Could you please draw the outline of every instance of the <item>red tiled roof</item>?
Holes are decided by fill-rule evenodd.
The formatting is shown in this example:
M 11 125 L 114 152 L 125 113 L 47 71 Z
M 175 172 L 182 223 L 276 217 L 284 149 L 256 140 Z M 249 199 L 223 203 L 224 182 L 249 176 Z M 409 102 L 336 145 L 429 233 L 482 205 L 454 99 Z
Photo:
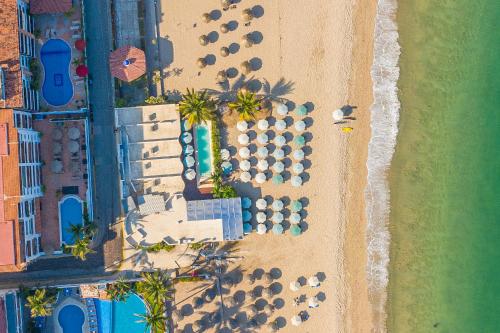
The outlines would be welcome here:
M 4 302 L 3 298 L 0 298 L 0 333 L 7 333 L 7 329 L 6 316 Z
M 144 74 L 146 70 L 146 64 L 144 51 L 141 50 L 132 46 L 125 46 L 116 50 L 111 53 L 109 59 L 111 74 L 119 79 L 123 81 L 129 82 L 134 80 L 138 78 Z M 127 67 L 124 63 L 127 59 L 130 63 Z
M 30 0 L 30 12 L 33 14 L 43 14 L 60 13 L 64 13 L 69 11 L 72 7 L 72 0 Z
M 0 102 L 0 108 L 19 108 L 23 107 L 22 90 L 22 77 L 20 65 L 19 36 L 17 17 L 17 4 L 16 0 L 0 0 L 0 66 L 3 69 L 5 77 L 5 92 L 6 96 L 5 101 Z
M 13 265 L 16 263 L 15 252 L 15 248 L 14 241 L 15 243 L 14 228 L 14 221 L 9 220 L 7 221 L 0 221 L 0 265 Z

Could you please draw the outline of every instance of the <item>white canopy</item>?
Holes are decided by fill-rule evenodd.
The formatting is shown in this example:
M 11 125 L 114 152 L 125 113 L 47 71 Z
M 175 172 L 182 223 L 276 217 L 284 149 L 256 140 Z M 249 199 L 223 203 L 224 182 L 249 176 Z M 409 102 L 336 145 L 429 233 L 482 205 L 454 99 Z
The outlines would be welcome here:
M 247 160 L 242 160 L 239 164 L 239 168 L 243 171 L 249 171 L 251 167 L 251 165 L 249 161 Z
M 238 122 L 236 126 L 239 131 L 243 132 L 247 130 L 248 128 L 248 123 L 245 121 L 238 121 Z
M 249 182 L 251 179 L 251 174 L 248 172 L 242 172 L 240 176 L 240 180 L 243 182 Z
M 319 304 L 317 298 L 314 296 L 313 296 L 308 299 L 308 306 L 311 308 L 315 308 L 319 306 Z
M 221 159 L 225 161 L 228 161 L 230 158 L 230 153 L 228 149 L 221 149 Z
M 281 103 L 279 103 L 276 108 L 277 113 L 282 116 L 286 116 L 288 113 L 288 108 L 285 104 Z
M 278 199 L 276 201 L 275 199 L 273 203 L 272 204 L 272 209 L 275 211 L 281 211 L 284 207 L 284 202 Z
M 268 149 L 265 147 L 259 147 L 257 150 L 257 154 L 260 158 L 264 158 L 268 156 Z
M 318 287 L 320 284 L 320 282 L 316 275 L 309 277 L 308 280 L 308 285 L 312 287 Z
M 267 201 L 265 199 L 261 198 L 257 199 L 256 203 L 256 207 L 259 209 L 263 210 L 267 208 Z
M 284 131 L 286 129 L 287 125 L 285 121 L 280 119 L 281 120 L 277 120 L 275 124 L 275 128 L 279 131 Z
M 299 290 L 301 286 L 299 282 L 297 281 L 293 281 L 289 283 L 291 284 L 289 285 L 291 290 L 293 291 L 297 291 Z
M 301 150 L 295 150 L 293 153 L 293 158 L 298 161 L 299 161 L 304 159 L 304 154 L 303 150 L 299 149 Z
M 284 164 L 280 161 L 277 161 L 277 163 L 276 161 L 272 167 L 273 169 L 276 173 L 280 173 L 284 171 Z
M 257 141 L 261 144 L 266 144 L 269 140 L 268 136 L 266 135 L 268 134 L 262 133 L 257 136 Z
M 284 217 L 282 213 L 280 212 L 274 212 L 273 216 L 272 214 L 272 219 L 273 223 L 281 223 L 283 221 Z
M 246 145 L 248 144 L 250 140 L 248 135 L 243 133 L 238 136 L 238 143 L 241 145 Z
M 277 135 L 273 140 L 274 142 L 277 147 L 281 147 L 285 145 L 286 143 L 286 138 L 282 135 Z
M 257 234 L 262 235 L 266 233 L 267 231 L 267 226 L 266 228 L 265 224 L 258 224 L 256 230 L 257 228 Z
M 246 159 L 250 157 L 250 151 L 247 147 L 244 147 L 240 148 L 238 152 L 240 157 L 244 158 L 245 159 Z
M 305 130 L 306 126 L 305 122 L 301 120 L 300 120 L 296 122 L 295 121 L 294 127 L 296 131 L 301 132 Z
M 260 160 L 259 160 L 257 164 L 257 168 L 261 171 L 265 171 L 267 170 L 269 166 L 267 161 L 264 159 Z
M 182 135 L 182 141 L 187 144 L 191 142 L 193 138 L 190 132 L 184 132 Z
M 184 154 L 189 155 L 191 155 L 194 151 L 194 147 L 191 145 L 189 144 L 185 146 L 184 150 Z
M 262 119 L 258 121 L 257 125 L 258 129 L 264 131 L 268 129 L 269 128 L 269 124 L 267 120 L 266 119 Z
M 338 109 L 334 111 L 333 110 L 332 115 L 333 119 L 336 121 L 342 120 L 344 117 L 344 112 L 340 109 Z
M 267 217 L 265 213 L 263 212 L 258 212 L 256 215 L 256 219 L 258 223 L 264 223 L 266 221 Z
M 301 177 L 299 176 L 292 176 L 291 181 L 292 186 L 294 187 L 298 187 L 302 185 L 302 181 L 303 182 Z
M 185 160 L 186 164 L 187 167 L 191 167 L 195 164 L 195 160 L 194 157 L 190 156 L 186 156 Z
M 299 224 L 301 220 L 301 217 L 299 213 L 291 213 L 289 220 L 290 220 L 290 223 L 295 224 Z
M 263 184 L 267 179 L 265 174 L 263 173 L 258 173 L 255 178 L 256 182 L 259 184 Z
M 196 176 L 196 174 L 195 170 L 191 169 L 187 169 L 184 174 L 186 179 L 190 180 L 194 180 Z
M 275 149 L 275 150 L 272 155 L 276 160 L 279 160 L 284 158 L 285 154 L 283 150 L 279 148 Z
M 299 174 L 300 174 L 304 171 L 304 167 L 302 163 L 298 162 L 293 165 L 293 172 L 298 175 Z
M 302 322 L 302 320 L 300 316 L 298 315 L 296 315 L 292 317 L 291 320 L 292 325 L 297 326 L 299 326 Z

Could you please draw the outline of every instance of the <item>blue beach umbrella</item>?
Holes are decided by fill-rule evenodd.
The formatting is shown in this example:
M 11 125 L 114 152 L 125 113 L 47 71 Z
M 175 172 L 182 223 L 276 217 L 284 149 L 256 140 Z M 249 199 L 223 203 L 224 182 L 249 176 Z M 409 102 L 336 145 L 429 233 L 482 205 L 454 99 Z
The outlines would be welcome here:
M 274 234 L 282 234 L 283 232 L 283 226 L 279 223 L 273 225 L 272 230 Z
M 296 200 L 292 202 L 291 207 L 291 211 L 294 212 L 298 212 L 302 210 L 302 204 L 300 200 Z
M 292 236 L 297 236 L 301 234 L 302 232 L 302 231 L 299 225 L 298 225 L 295 224 L 290 227 L 290 232 Z
M 244 210 L 243 213 L 243 220 L 244 222 L 248 222 L 252 219 L 252 215 L 250 211 L 246 210 Z
M 307 115 L 307 113 L 308 111 L 306 106 L 304 105 L 300 105 L 296 108 L 295 113 L 299 116 L 303 116 Z
M 243 230 L 244 234 L 248 234 L 252 232 L 252 225 L 249 223 L 244 223 L 243 226 Z
M 273 184 L 280 185 L 278 184 L 283 184 L 284 180 L 282 175 L 281 174 L 277 174 L 273 176 L 272 179 Z
M 293 142 L 299 148 L 304 146 L 305 144 L 305 140 L 304 136 L 300 135 L 298 135 L 294 137 Z
M 245 209 L 249 209 L 251 207 L 252 203 L 251 199 L 247 197 L 243 197 L 242 200 L 242 207 Z

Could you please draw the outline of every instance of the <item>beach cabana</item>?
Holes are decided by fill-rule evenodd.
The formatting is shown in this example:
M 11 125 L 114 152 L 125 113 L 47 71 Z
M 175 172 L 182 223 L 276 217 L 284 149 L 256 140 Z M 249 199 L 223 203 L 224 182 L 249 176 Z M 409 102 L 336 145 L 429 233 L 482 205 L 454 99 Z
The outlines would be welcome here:
M 267 147 L 259 147 L 257 150 L 257 155 L 261 158 L 266 158 L 268 155 L 268 151 Z
M 292 236 L 298 236 L 302 233 L 302 229 L 301 228 L 298 224 L 295 224 L 290 227 L 290 232 Z
M 251 165 L 249 161 L 247 160 L 242 160 L 239 165 L 239 168 L 243 171 L 249 171 L 251 167 Z
M 146 60 L 144 51 L 129 45 L 117 49 L 110 54 L 109 61 L 111 75 L 125 82 L 131 82 L 146 73 Z
M 311 308 L 315 308 L 319 306 L 319 304 L 317 298 L 318 297 L 313 296 L 308 299 L 308 307 Z
M 288 113 L 288 108 L 285 104 L 281 103 L 279 103 L 276 108 L 277 113 L 282 116 L 286 116 Z
M 194 166 L 195 162 L 195 161 L 194 157 L 193 157 L 189 155 L 187 156 L 186 156 L 184 161 L 186 166 L 189 168 L 193 166 Z
M 259 198 L 258 200 L 257 198 L 256 205 L 257 209 L 263 210 L 267 208 L 267 201 L 265 199 L 261 198 Z
M 278 161 L 274 163 L 272 167 L 273 169 L 276 173 L 280 173 L 284 171 L 284 167 L 285 167 L 283 162 L 279 161 Z
M 286 129 L 287 125 L 285 121 L 280 119 L 281 120 L 277 120 L 275 124 L 275 128 L 279 131 L 284 131 Z
M 291 213 L 290 216 L 289 221 L 290 219 L 290 223 L 295 224 L 299 224 L 301 220 L 301 217 L 299 213 Z
M 307 113 L 308 111 L 306 106 L 304 105 L 300 105 L 296 108 L 295 112 L 297 115 L 302 117 L 303 116 L 307 115 Z
M 291 203 L 291 211 L 294 212 L 300 212 L 302 209 L 302 204 L 300 200 L 296 200 Z
M 305 144 L 305 137 L 301 135 L 297 135 L 299 136 L 295 136 L 293 140 L 293 143 L 299 148 L 303 147 Z
M 206 35 L 202 35 L 199 37 L 199 41 L 200 45 L 204 46 L 208 45 L 209 41 L 209 39 Z
M 206 59 L 204 58 L 198 58 L 196 62 L 197 67 L 201 69 L 205 68 L 207 65 Z
M 249 209 L 252 205 L 252 201 L 251 199 L 247 197 L 243 197 L 241 200 L 241 205 L 243 209 Z
M 277 147 L 281 147 L 285 145 L 286 143 L 286 138 L 282 135 L 277 135 L 274 139 L 273 141 L 274 143 Z
M 259 130 L 264 131 L 268 129 L 269 128 L 269 124 L 267 120 L 266 119 L 262 119 L 258 121 L 257 126 Z
M 243 210 L 242 217 L 244 222 L 248 222 L 252 219 L 252 215 L 250 211 L 246 210 Z
M 184 132 L 183 134 L 182 132 L 181 139 L 184 144 L 188 144 L 192 142 L 193 138 L 191 133 L 189 132 Z
M 187 169 L 184 174 L 185 178 L 190 181 L 195 179 L 196 175 L 196 174 L 195 170 L 190 168 L 191 169 Z
M 314 276 L 309 277 L 307 281 L 309 286 L 314 288 L 319 286 L 320 285 L 320 281 L 319 280 L 317 277 L 318 276 L 312 275 Z
M 275 150 L 272 155 L 276 160 L 280 160 L 284 158 L 285 154 L 283 150 L 283 149 L 278 148 L 276 149 Z
M 228 149 L 221 149 L 220 154 L 222 160 L 225 161 L 229 161 L 230 157 L 230 153 Z
M 258 135 L 257 138 L 258 143 L 263 144 L 264 144 L 268 143 L 269 139 L 267 135 L 268 134 L 262 133 Z
M 293 152 L 293 158 L 298 161 L 300 161 L 304 159 L 304 155 L 305 155 L 303 150 L 299 149 Z
M 266 175 L 263 173 L 261 172 L 256 175 L 255 180 L 258 184 L 263 184 L 267 179 Z
M 302 320 L 300 316 L 298 315 L 296 315 L 291 318 L 291 322 L 293 326 L 299 326 L 302 322 Z
M 228 47 L 223 46 L 223 47 L 220 48 L 220 55 L 223 57 L 227 57 L 230 53 L 230 51 Z
M 273 184 L 278 185 L 283 184 L 284 180 L 283 176 L 280 174 L 275 174 L 272 178 L 272 180 Z
M 239 135 L 237 140 L 240 145 L 248 145 L 248 144 L 250 140 L 248 135 L 243 133 Z
M 188 144 L 184 147 L 183 152 L 186 155 L 192 155 L 194 151 L 194 147 L 192 145 Z
M 222 23 L 219 28 L 222 33 L 226 33 L 229 32 L 229 25 L 225 23 Z
M 241 44 L 247 48 L 253 46 L 253 41 L 250 35 L 248 34 L 246 34 L 242 36 L 241 40 Z
M 202 14 L 202 19 L 204 23 L 209 23 L 212 19 L 211 15 L 209 13 L 206 13 Z
M 335 121 L 338 121 L 343 120 L 344 116 L 344 113 L 342 109 L 338 109 L 332 112 L 332 116 Z
M 293 187 L 299 187 L 301 186 L 303 181 L 301 177 L 299 176 L 292 176 L 291 179 L 291 183 Z
M 237 129 L 241 132 L 243 132 L 247 130 L 248 128 L 248 123 L 245 121 L 238 121 L 236 125 Z
M 243 172 L 242 174 L 241 172 L 240 179 L 241 181 L 247 183 L 245 182 L 249 182 L 251 179 L 251 174 L 248 172 Z
M 243 147 L 239 149 L 238 153 L 241 158 L 248 159 L 250 156 L 250 151 L 247 147 Z
M 264 223 L 266 221 L 267 217 L 265 213 L 263 212 L 258 212 L 256 215 L 256 219 L 258 223 Z
M 290 290 L 295 292 L 299 290 L 301 286 L 301 284 L 296 280 L 291 282 L 290 282 L 289 286 Z
M 282 213 L 280 212 L 274 212 L 271 219 L 273 223 L 279 223 L 283 222 L 284 217 Z
M 233 167 L 231 162 L 229 161 L 224 161 L 221 165 L 222 170 L 225 175 L 229 175 L 233 170 Z
M 253 13 L 251 9 L 248 8 L 243 10 L 241 16 L 244 21 L 247 22 L 251 21 L 253 18 Z
M 272 230 L 274 234 L 283 234 L 284 229 L 283 226 L 279 223 L 277 223 L 273 225 Z
M 268 162 L 264 159 L 258 161 L 257 166 L 258 170 L 263 171 L 264 171 L 268 170 L 269 164 L 268 166 Z
M 284 204 L 282 200 L 277 199 L 273 201 L 272 206 L 273 211 L 280 211 L 284 208 Z
M 304 121 L 300 120 L 296 122 L 295 122 L 294 126 L 295 130 L 299 132 L 303 132 L 306 128 L 306 125 Z
M 266 228 L 265 224 L 258 224 L 257 227 L 257 234 L 261 235 L 266 234 L 267 230 L 267 226 Z
M 295 163 L 292 168 L 293 172 L 298 175 L 300 174 L 304 171 L 304 167 L 302 163 L 298 162 L 299 163 Z
M 243 226 L 243 230 L 244 234 L 248 234 L 252 232 L 252 225 L 249 223 L 244 223 Z

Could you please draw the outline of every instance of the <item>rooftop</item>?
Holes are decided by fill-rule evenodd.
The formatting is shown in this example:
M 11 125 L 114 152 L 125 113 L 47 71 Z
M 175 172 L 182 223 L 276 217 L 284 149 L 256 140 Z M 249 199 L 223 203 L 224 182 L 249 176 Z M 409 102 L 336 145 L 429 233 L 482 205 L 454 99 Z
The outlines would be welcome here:
M 30 10 L 31 14 L 44 14 L 63 13 L 68 12 L 72 7 L 72 0 L 30 0 Z

